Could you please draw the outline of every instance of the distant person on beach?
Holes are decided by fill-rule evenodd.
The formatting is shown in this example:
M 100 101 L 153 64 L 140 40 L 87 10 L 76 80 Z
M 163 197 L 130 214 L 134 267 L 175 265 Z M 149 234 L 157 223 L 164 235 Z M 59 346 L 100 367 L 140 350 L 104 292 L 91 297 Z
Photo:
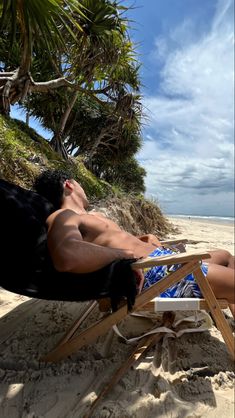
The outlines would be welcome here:
M 61 272 L 82 273 L 93 272 L 107 265 L 115 260 L 148 257 L 155 257 L 173 253 L 173 249 L 163 248 L 158 238 L 150 234 L 141 237 L 137 237 L 123 230 L 114 222 L 98 212 L 88 212 L 88 199 L 82 187 L 67 173 L 56 170 L 47 170 L 38 176 L 35 182 L 35 190 L 52 202 L 56 210 L 47 218 L 48 236 L 48 247 L 55 269 Z M 210 252 L 211 258 L 201 264 L 201 270 L 207 278 L 217 298 L 227 299 L 234 317 L 235 317 L 234 257 L 228 251 L 222 250 Z M 178 283 L 172 286 L 159 296 L 165 297 L 202 297 L 201 293 L 192 273 Z M 174 270 L 175 266 L 157 266 L 145 271 L 140 270 L 136 273 L 139 292 L 163 278 L 170 271 Z

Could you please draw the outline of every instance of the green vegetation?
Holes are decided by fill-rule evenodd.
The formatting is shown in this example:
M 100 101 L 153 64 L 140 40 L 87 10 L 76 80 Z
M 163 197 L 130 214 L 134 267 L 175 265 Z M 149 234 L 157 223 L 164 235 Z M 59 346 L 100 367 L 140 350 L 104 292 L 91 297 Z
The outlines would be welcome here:
M 78 180 L 87 191 L 89 197 L 98 198 L 104 198 L 112 190 L 109 184 L 96 178 L 92 173 L 87 170 L 81 160 L 78 158 L 71 161 L 65 161 L 51 148 L 49 143 L 43 138 L 38 135 L 33 129 L 28 127 L 22 122 L 5 117 L 0 115 L 0 158 L 1 162 L 0 171 L 0 176 L 5 179 L 13 182 L 29 189 L 35 177 L 42 169 L 51 168 L 57 168 L 69 170 L 74 177 Z

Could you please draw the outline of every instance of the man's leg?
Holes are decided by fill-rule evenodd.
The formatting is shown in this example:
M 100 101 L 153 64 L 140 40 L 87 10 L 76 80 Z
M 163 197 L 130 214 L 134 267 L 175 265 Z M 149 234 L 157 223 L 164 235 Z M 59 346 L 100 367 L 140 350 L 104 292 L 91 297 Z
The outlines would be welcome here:
M 235 259 L 233 255 L 229 252 L 225 250 L 219 249 L 220 250 L 209 251 L 209 253 L 211 256 L 211 258 L 209 259 L 203 260 L 209 263 L 215 264 L 233 269 L 235 268 Z
M 217 299 L 226 299 L 230 306 L 231 311 L 235 318 L 235 283 L 234 270 L 230 268 L 215 264 L 210 263 L 208 266 L 208 271 L 207 278 L 214 293 Z

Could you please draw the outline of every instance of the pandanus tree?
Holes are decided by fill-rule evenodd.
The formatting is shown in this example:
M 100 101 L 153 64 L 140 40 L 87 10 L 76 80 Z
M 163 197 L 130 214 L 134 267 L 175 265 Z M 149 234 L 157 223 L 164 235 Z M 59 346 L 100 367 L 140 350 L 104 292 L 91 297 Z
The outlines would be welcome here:
M 97 162 L 100 155 L 104 154 L 109 161 L 110 166 L 112 167 L 113 161 L 118 158 L 123 158 L 123 155 L 134 155 L 139 149 L 141 145 L 141 105 L 137 94 L 125 93 L 122 99 L 120 93 L 117 102 L 111 101 L 101 102 L 92 97 L 80 93 L 69 116 L 63 135 L 63 140 L 67 153 L 74 156 L 82 155 L 87 165 L 95 174 L 100 176 L 102 169 L 102 164 L 100 164 L 98 169 Z M 31 96 L 29 100 L 29 106 L 31 114 L 39 119 L 45 128 L 49 129 L 55 132 L 60 121 L 61 116 L 66 108 L 68 99 L 60 88 L 59 90 L 43 95 Z
M 119 101 L 119 110 L 116 114 L 116 104 L 112 102 L 106 102 L 105 106 L 99 103 L 92 97 L 79 94 L 76 102 L 69 116 L 64 132 L 64 145 L 68 154 L 74 157 L 81 156 L 86 165 L 96 176 L 121 187 L 125 190 L 131 190 L 137 192 L 143 192 L 144 188 L 144 179 L 145 173 L 133 156 L 141 148 L 141 106 L 138 95 L 132 96 L 130 101 L 125 96 L 123 101 Z M 31 96 L 29 106 L 31 110 L 31 114 L 37 117 L 45 128 L 55 131 L 66 103 L 63 92 L 59 90 L 44 95 L 36 96 Z M 123 111 L 125 117 L 121 118 L 121 103 L 124 107 Z
M 68 119 L 79 94 L 91 95 L 102 102 L 102 96 L 107 93 L 111 98 L 116 88 L 115 71 L 122 55 L 123 46 L 126 42 L 126 29 L 125 20 L 119 16 L 119 12 L 122 8 L 115 3 L 107 0 L 83 0 L 79 1 L 75 0 L 0 0 L 0 7 L 1 18 L 0 27 L 0 112 L 9 114 L 11 104 L 19 103 L 26 104 L 28 110 L 28 97 L 34 94 L 47 94 L 63 87 L 65 99 L 60 119 L 57 123 L 52 144 L 59 152 L 63 153 L 63 135 Z
M 127 148 L 132 131 L 140 135 L 141 111 L 140 97 L 138 92 L 139 86 L 139 80 L 138 73 L 139 67 L 136 61 L 133 46 L 128 37 L 115 37 L 116 47 L 114 51 L 118 51 L 118 60 L 109 62 L 109 54 L 105 66 L 101 60 L 103 66 L 101 72 L 101 64 L 93 69 L 93 84 L 100 89 L 83 88 L 78 93 L 72 108 L 70 99 L 72 92 L 62 88 L 43 94 L 31 95 L 27 102 L 31 115 L 39 118 L 44 127 L 52 130 L 55 137 L 59 130 L 66 150 L 70 154 L 74 154 L 75 148 L 79 154 L 85 154 L 87 163 L 92 165 L 93 156 L 102 152 L 105 146 L 111 148 L 116 155 L 118 142 L 125 139 Z M 51 62 L 44 59 L 40 66 L 45 73 L 52 74 L 54 70 Z M 123 135 L 123 125 L 128 126 L 129 135 Z M 65 121 L 66 116 L 66 123 L 61 131 L 61 121 Z M 109 161 L 112 165 L 112 157 Z
M 64 31 L 76 44 L 76 34 L 83 31 L 77 20 L 73 17 L 75 13 L 78 15 L 84 16 L 78 0 L 1 0 L 0 5 L 1 18 L 0 21 L 0 33 L 1 37 L 0 50 L 1 54 L 0 58 L 1 62 L 0 81 L 0 111 L 8 115 L 10 111 L 10 105 L 19 102 L 23 102 L 29 93 L 36 92 L 45 92 L 63 86 L 69 85 L 71 82 L 62 74 L 55 79 L 43 80 L 43 74 L 41 74 L 42 79 L 39 81 L 35 81 L 31 74 L 33 59 L 38 59 L 37 54 L 37 50 L 45 50 L 47 59 L 54 57 L 56 62 L 56 53 L 62 55 L 67 53 L 67 47 L 63 35 Z
M 89 97 L 94 101 L 104 107 L 111 102 L 117 102 L 120 94 L 120 90 L 133 89 L 138 89 L 139 85 L 137 65 L 134 57 L 133 46 L 129 39 L 127 31 L 127 25 L 124 18 L 119 15 L 119 11 L 123 9 L 114 2 L 103 0 L 99 0 L 95 2 L 91 0 L 84 0 L 80 2 L 86 10 L 86 18 L 82 17 L 78 17 L 79 22 L 83 30 L 79 35 L 78 44 L 71 44 L 69 60 L 66 65 L 67 71 L 72 71 L 75 75 L 76 85 L 81 87 L 75 91 L 72 89 L 68 90 L 63 102 L 64 111 L 62 113 L 57 130 L 53 138 L 52 142 L 55 146 L 66 140 L 68 145 L 68 133 L 75 124 L 75 120 L 78 116 L 78 112 L 76 102 L 80 102 L 81 94 Z

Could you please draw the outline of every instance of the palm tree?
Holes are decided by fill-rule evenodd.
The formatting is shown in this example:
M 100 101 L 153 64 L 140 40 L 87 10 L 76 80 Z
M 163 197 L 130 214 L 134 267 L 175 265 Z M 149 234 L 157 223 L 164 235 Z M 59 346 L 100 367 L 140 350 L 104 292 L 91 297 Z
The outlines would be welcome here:
M 11 104 L 24 100 L 29 92 L 47 91 L 61 86 L 70 85 L 70 82 L 62 74 L 56 79 L 43 82 L 35 82 L 31 74 L 32 61 L 35 56 L 38 47 L 47 51 L 48 58 L 59 52 L 66 55 L 67 51 L 67 47 L 62 34 L 65 32 L 75 44 L 76 42 L 76 35 L 83 30 L 74 17 L 75 13 L 85 19 L 80 3 L 76 0 L 11 0 L 0 0 L 0 11 L 1 15 L 0 24 L 0 36 L 3 40 L 0 45 L 4 56 L 0 58 L 4 64 L 0 76 L 0 111 L 6 114 L 9 114 Z M 5 48 L 10 46 L 10 54 L 7 53 Z M 11 66 L 16 60 L 17 68 Z
M 81 17 L 79 21 L 83 30 L 76 44 L 71 45 L 69 59 L 67 63 L 67 69 L 74 72 L 75 76 L 76 84 L 81 86 L 80 91 L 87 95 L 91 95 L 98 103 L 105 105 L 104 97 L 113 100 L 116 95 L 117 86 L 119 85 L 121 72 L 119 70 L 119 79 L 118 80 L 116 68 L 120 66 L 124 53 L 127 59 L 127 26 L 124 19 L 119 16 L 119 7 L 114 1 L 113 5 L 110 0 L 81 0 L 82 5 L 86 11 L 86 18 Z M 60 120 L 58 128 L 53 138 L 52 143 L 53 147 L 65 156 L 66 152 L 65 148 L 63 144 L 65 128 L 71 112 L 79 95 L 78 91 L 71 91 L 69 100 L 67 100 L 67 106 Z M 126 66 L 132 62 L 132 58 L 128 57 Z M 132 44 L 128 40 L 128 45 Z M 139 83 L 136 81 L 135 86 Z
M 17 102 L 23 104 L 27 97 L 33 93 L 47 93 L 56 89 L 66 87 L 65 106 L 57 123 L 52 144 L 56 150 L 66 157 L 66 151 L 63 145 L 65 127 L 78 96 L 78 92 L 93 97 L 99 103 L 105 104 L 105 100 L 119 102 L 120 92 L 124 91 L 124 85 L 129 83 L 133 89 L 138 85 L 138 78 L 134 76 L 133 51 L 132 45 L 127 36 L 127 26 L 125 20 L 119 16 L 119 10 L 126 9 L 109 0 L 71 0 L 4 0 L 0 0 L 0 12 L 2 12 L 0 23 L 0 32 L 5 36 L 0 37 L 0 111 L 8 114 L 10 110 L 10 105 Z M 42 73 L 47 81 L 40 80 Z M 29 99 L 26 103 L 28 111 Z M 11 54 L 7 52 L 10 48 Z M 3 65 L 1 70 L 1 61 Z

